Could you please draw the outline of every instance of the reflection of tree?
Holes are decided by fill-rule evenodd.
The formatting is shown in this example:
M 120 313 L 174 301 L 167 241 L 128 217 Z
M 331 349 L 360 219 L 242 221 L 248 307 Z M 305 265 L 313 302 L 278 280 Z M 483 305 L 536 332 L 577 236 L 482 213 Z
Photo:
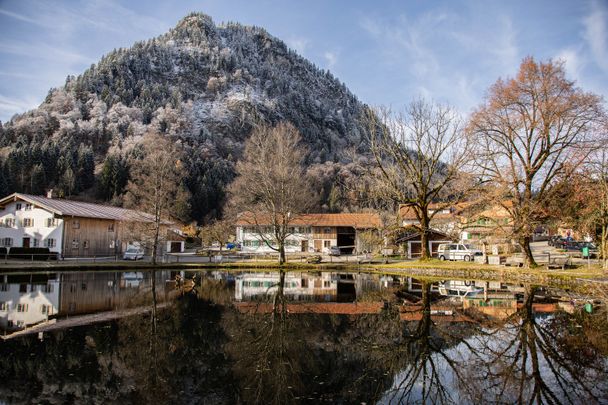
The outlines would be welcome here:
M 294 392 L 301 391 L 300 371 L 299 366 L 301 362 L 301 340 L 295 338 L 295 331 L 287 316 L 287 304 L 284 292 L 285 278 L 285 271 L 280 271 L 276 291 L 272 298 L 272 309 L 270 314 L 262 313 L 256 313 L 239 317 L 239 334 L 228 349 L 236 359 L 233 370 L 241 382 L 241 391 L 251 393 L 246 402 L 259 403 L 273 403 L 277 404 L 290 403 L 294 401 Z
M 396 375 L 393 387 L 386 393 L 385 397 L 389 402 L 408 403 L 414 402 L 427 403 L 458 403 L 460 399 L 456 395 L 451 377 L 461 382 L 464 377 L 462 373 L 463 365 L 457 357 L 453 350 L 447 350 L 459 343 L 472 350 L 464 338 L 477 328 L 469 324 L 463 325 L 449 322 L 444 324 L 435 323 L 431 317 L 431 283 L 423 281 L 420 304 L 421 308 L 416 308 L 416 313 L 420 311 L 423 317 L 412 325 L 411 321 L 399 329 L 398 335 L 394 337 L 394 342 L 387 347 L 381 347 L 379 353 L 387 368 L 392 374 Z M 399 319 L 398 315 L 393 319 Z
M 533 287 L 527 287 L 522 308 L 508 320 L 506 325 L 480 341 L 480 350 L 483 354 L 475 364 L 471 363 L 469 367 L 471 384 L 479 388 L 474 399 L 489 401 L 501 401 L 511 403 L 565 403 L 578 404 L 586 401 L 597 402 L 607 398 L 606 374 L 606 362 L 603 356 L 591 343 L 576 317 L 565 313 L 560 313 L 542 320 L 536 318 L 533 308 L 534 298 L 538 290 Z M 604 340 L 608 331 L 604 330 Z

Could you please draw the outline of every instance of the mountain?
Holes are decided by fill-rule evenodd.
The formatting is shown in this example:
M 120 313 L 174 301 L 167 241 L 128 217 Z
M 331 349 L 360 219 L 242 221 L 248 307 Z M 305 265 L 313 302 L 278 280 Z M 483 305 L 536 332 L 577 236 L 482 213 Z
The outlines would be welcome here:
M 287 119 L 299 129 L 309 150 L 307 161 L 310 169 L 319 176 L 319 191 L 325 203 L 336 207 L 340 192 L 336 176 L 348 166 L 350 157 L 344 152 L 360 153 L 365 130 L 360 121 L 366 107 L 339 81 L 328 72 L 318 68 L 261 28 L 232 23 L 216 26 L 209 16 L 194 12 L 181 20 L 174 29 L 156 38 L 136 43 L 131 48 L 114 50 L 77 77 L 67 77 L 64 87 L 50 90 L 44 102 L 36 109 L 14 117 L 0 128 L 2 169 L 0 173 L 0 191 L 3 195 L 14 191 L 41 193 L 52 187 L 64 194 L 120 203 L 129 174 L 129 157 L 137 152 L 139 142 L 150 132 L 162 133 L 182 143 L 187 152 L 184 164 L 188 173 L 186 184 L 192 195 L 191 211 L 182 215 L 200 221 L 219 215 L 224 201 L 224 188 L 234 177 L 234 164 L 242 152 L 243 144 L 255 123 L 263 122 L 273 124 Z

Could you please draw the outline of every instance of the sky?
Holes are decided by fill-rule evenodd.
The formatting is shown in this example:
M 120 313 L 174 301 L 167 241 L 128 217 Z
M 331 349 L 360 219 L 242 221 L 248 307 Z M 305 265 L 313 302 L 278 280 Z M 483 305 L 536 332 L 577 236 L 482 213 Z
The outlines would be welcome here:
M 67 75 L 78 75 L 114 48 L 129 47 L 135 42 L 160 35 L 193 10 L 211 15 L 216 24 L 231 22 L 260 26 L 321 68 L 329 70 L 362 101 L 374 106 L 382 105 L 400 109 L 414 99 L 420 97 L 451 105 L 465 115 L 482 102 L 487 89 L 498 79 L 514 76 L 522 59 L 529 55 L 538 60 L 562 59 L 568 76 L 585 90 L 608 97 L 608 0 L 495 0 L 406 0 L 399 1 L 297 0 L 272 1 L 268 0 L 170 0 L 164 1 L 142 0 L 121 1 L 117 0 L 0 0 L 0 121 L 4 122 L 14 115 L 36 107 L 44 100 L 50 88 L 62 86 Z

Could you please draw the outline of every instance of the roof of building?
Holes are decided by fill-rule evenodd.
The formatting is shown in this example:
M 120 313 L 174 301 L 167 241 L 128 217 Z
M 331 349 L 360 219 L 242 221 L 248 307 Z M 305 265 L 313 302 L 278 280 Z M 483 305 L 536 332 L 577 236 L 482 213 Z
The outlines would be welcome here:
M 6 197 L 0 199 L 0 206 L 3 206 L 10 202 L 21 200 L 27 202 L 61 216 L 67 216 L 124 221 L 147 222 L 153 221 L 153 217 L 149 214 L 139 211 L 118 207 L 77 201 L 39 196 L 19 193 L 14 193 Z
M 433 203 L 428 206 L 430 212 L 434 211 L 439 210 L 433 217 L 432 221 L 443 220 L 455 220 L 457 212 L 461 210 L 460 204 L 453 206 L 445 206 L 445 204 L 437 204 Z M 402 220 L 418 220 L 413 207 L 404 203 L 399 206 L 399 215 Z
M 315 226 L 338 227 L 371 228 L 380 228 L 382 224 L 380 217 L 377 213 L 352 213 L 318 214 L 299 214 L 289 221 L 290 226 Z M 255 215 L 249 211 L 239 214 L 236 224 L 237 226 L 258 225 L 271 225 L 270 215 L 261 214 Z

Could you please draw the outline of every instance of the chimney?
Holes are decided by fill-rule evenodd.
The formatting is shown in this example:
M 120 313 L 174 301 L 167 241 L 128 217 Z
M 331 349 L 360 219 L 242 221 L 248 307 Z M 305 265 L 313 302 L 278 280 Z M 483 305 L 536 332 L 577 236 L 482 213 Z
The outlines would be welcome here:
M 46 193 L 46 197 L 50 199 L 52 199 L 54 197 L 54 193 L 52 188 L 50 189 L 48 189 Z

